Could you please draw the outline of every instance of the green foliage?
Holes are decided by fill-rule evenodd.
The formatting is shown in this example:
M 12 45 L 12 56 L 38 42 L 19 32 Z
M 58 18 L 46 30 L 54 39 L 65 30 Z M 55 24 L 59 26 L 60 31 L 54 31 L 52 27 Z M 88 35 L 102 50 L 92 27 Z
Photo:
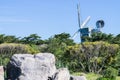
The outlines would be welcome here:
M 30 45 L 26 45 L 26 48 L 28 52 L 29 53 L 33 54 L 38 53 L 40 52 L 39 47 L 36 45 L 32 44 Z
M 108 67 L 108 66 L 113 64 L 116 60 L 116 56 L 119 51 L 119 46 L 116 44 L 110 44 L 106 42 L 102 42 L 103 41 L 99 42 L 86 42 L 79 45 L 69 46 L 68 47 L 66 53 L 64 55 L 64 61 L 66 61 L 66 64 L 70 64 L 68 65 L 69 69 L 72 69 L 72 71 L 76 71 L 91 72 L 98 73 L 102 72 L 104 68 Z
M 118 34 L 115 38 L 114 36 L 113 43 L 118 44 L 120 45 L 120 34 Z
M 70 34 L 66 33 L 60 33 L 62 34 L 58 34 L 53 37 L 59 40 L 59 42 L 57 43 L 62 44 L 60 43 L 65 43 L 67 45 L 74 45 L 75 44 L 71 38 L 70 40 Z
M 97 80 L 116 80 L 116 78 L 118 74 L 118 70 L 114 69 L 116 68 L 108 67 L 108 68 L 104 70 L 102 75 L 104 76 L 98 78 Z
M 82 74 L 88 79 L 86 80 L 112 80 L 108 78 L 103 78 L 102 75 L 93 73 L 89 73 L 77 72 L 73 72 L 75 73 L 71 73 L 72 75 L 79 76 Z M 120 77 L 118 76 L 117 75 L 116 80 L 120 80 Z
M 73 42 L 74 41 L 70 39 L 70 35 L 66 33 L 62 33 L 57 35 L 56 35 L 50 38 L 46 41 L 47 47 L 48 47 L 46 51 L 52 53 L 56 56 L 56 65 L 59 69 L 59 67 L 63 67 L 64 66 L 65 68 L 66 64 L 64 63 L 65 61 L 63 59 L 63 55 L 64 55 L 67 49 L 67 46 L 76 44 Z
M 116 80 L 116 76 L 118 75 L 118 70 L 114 69 L 116 68 L 109 67 L 103 71 L 103 78 L 109 78 L 109 80 Z
M 101 77 L 96 79 L 99 80 L 115 80 L 113 79 Z
M 84 76 L 88 79 L 86 80 L 95 80 L 99 78 L 100 77 L 102 76 L 100 74 L 90 73 L 77 72 L 73 72 L 75 73 L 71 73 L 72 75 L 77 76 Z
M 116 62 L 117 63 L 113 64 L 118 71 L 119 71 L 118 74 L 120 77 L 120 51 L 119 53 L 116 57 Z
M 101 32 L 98 32 L 91 34 L 91 37 L 84 37 L 84 40 L 89 42 L 102 41 L 110 42 L 110 44 L 113 40 L 114 36 L 111 34 L 106 34 Z
M 7 64 L 9 60 L 12 55 L 18 53 L 16 54 L 23 53 L 33 53 L 31 54 L 36 53 L 38 52 L 35 47 L 37 46 L 31 46 L 22 44 L 10 43 L 3 43 L 5 44 L 0 44 L 0 65 L 6 65 Z
M 0 34 L 0 43 L 15 43 L 19 42 L 19 38 L 17 38 L 14 36 L 9 35 L 7 36 L 4 34 Z
M 50 38 L 49 40 L 47 52 L 53 53 L 55 55 L 56 59 L 56 64 L 57 68 L 63 67 L 64 65 L 63 66 L 64 62 L 62 58 L 64 57 L 63 56 L 63 55 L 66 51 L 67 45 L 64 43 L 63 42 L 59 43 L 59 39 L 54 38 Z
M 45 41 L 41 40 L 41 37 L 36 34 L 32 34 L 28 36 L 23 38 L 19 41 L 21 41 L 21 43 L 27 44 L 31 44 L 38 45 L 43 43 Z
M 48 45 L 48 52 L 50 52 L 54 54 L 56 54 L 54 55 L 58 57 L 58 58 L 62 57 L 62 53 L 63 55 L 66 51 L 66 49 L 68 45 L 72 45 L 76 43 L 72 42 L 74 41 L 68 38 L 70 38 L 70 35 L 66 33 L 63 33 L 56 35 L 54 37 L 48 38 L 50 39 L 46 42 Z
M 43 52 L 47 52 L 48 48 L 48 44 L 42 44 L 37 46 L 40 52 L 45 53 Z
M 87 80 L 95 80 L 99 77 L 101 77 L 101 75 L 99 74 L 91 73 L 87 73 L 86 76 Z
M 63 60 L 57 59 L 56 61 L 56 65 L 55 63 L 57 69 L 62 68 L 67 68 L 67 66 L 64 62 Z

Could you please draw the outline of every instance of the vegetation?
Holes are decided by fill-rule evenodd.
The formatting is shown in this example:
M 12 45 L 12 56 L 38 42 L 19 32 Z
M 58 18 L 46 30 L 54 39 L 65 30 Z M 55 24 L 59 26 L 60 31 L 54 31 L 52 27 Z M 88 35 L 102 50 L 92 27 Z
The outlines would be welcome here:
M 88 80 L 95 80 L 100 77 L 102 76 L 99 74 L 91 73 L 87 73 L 87 74 L 79 72 L 76 72 L 71 74 L 77 76 L 84 75 L 87 79 Z
M 72 71 L 80 71 L 87 72 L 100 73 L 106 68 L 109 66 L 113 66 L 111 65 L 116 63 L 113 62 L 116 62 L 116 55 L 118 54 L 119 50 L 119 46 L 116 44 L 110 44 L 106 42 L 101 41 L 99 42 L 86 42 L 79 45 L 72 46 L 68 46 L 68 48 L 64 56 L 65 58 L 66 64 L 70 64 L 68 65 L 69 69 L 72 69 Z
M 81 74 L 85 74 L 84 75 L 87 79 L 88 80 L 96 80 L 102 77 L 102 75 L 93 73 L 88 73 L 86 74 L 78 72 L 76 72 L 71 75 L 80 76 Z M 119 78 L 117 75 L 116 80 L 120 80 L 120 76 Z M 102 79 L 105 80 L 107 79 Z M 110 80 L 109 78 L 108 80 Z
M 25 53 L 29 53 L 34 54 L 32 53 L 37 53 L 40 51 L 36 50 L 37 49 L 33 47 L 33 46 L 21 44 L 11 43 L 3 43 L 1 44 L 0 45 L 0 65 L 5 65 L 9 62 L 10 58 L 13 54 Z
M 109 67 L 103 72 L 103 76 L 99 78 L 96 79 L 99 80 L 116 80 L 116 76 L 118 75 L 118 71 L 115 69 L 111 67 Z
M 50 38 L 46 40 L 42 40 L 40 36 L 36 34 L 30 34 L 29 36 L 21 38 L 21 37 L 12 36 L 10 35 L 0 34 L 0 65 L 4 65 L 4 66 L 9 62 L 10 58 L 13 54 L 20 53 L 26 53 L 33 54 L 41 52 L 48 52 L 53 53 L 56 57 L 56 64 L 57 68 L 62 67 L 67 67 L 72 73 L 77 72 L 83 72 L 87 74 L 92 73 L 99 75 L 93 79 L 92 78 L 89 80 L 105 80 L 109 79 L 113 80 L 118 79 L 118 77 L 116 78 L 117 75 L 120 75 L 120 61 L 119 63 L 120 57 L 120 34 L 116 35 L 118 36 L 113 36 L 112 34 L 98 33 L 94 33 L 90 36 L 92 37 L 84 37 L 85 42 L 79 44 L 75 43 L 71 38 L 70 40 L 70 34 L 66 33 L 60 33 L 62 34 L 57 34 Z

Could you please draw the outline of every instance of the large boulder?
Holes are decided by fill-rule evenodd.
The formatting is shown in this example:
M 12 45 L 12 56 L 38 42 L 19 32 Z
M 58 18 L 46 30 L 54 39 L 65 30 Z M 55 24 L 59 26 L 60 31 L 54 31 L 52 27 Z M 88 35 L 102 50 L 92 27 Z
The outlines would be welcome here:
M 0 66 L 0 80 L 4 80 L 4 70 L 3 66 Z
M 61 68 L 57 70 L 53 77 L 53 80 L 70 80 L 70 76 L 69 72 L 67 68 Z
M 8 65 L 7 66 L 7 75 L 8 79 L 13 80 L 50 80 L 47 78 L 52 78 L 52 77 L 56 71 L 55 62 L 55 58 L 53 54 L 49 53 L 40 53 L 35 55 L 27 54 L 14 54 L 11 59 Z

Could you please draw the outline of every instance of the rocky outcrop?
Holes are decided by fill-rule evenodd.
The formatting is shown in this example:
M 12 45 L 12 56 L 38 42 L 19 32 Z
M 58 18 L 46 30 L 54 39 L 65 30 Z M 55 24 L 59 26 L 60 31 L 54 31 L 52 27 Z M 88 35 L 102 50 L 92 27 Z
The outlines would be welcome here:
M 70 80 L 70 76 L 69 72 L 67 68 L 60 68 L 62 69 L 58 69 L 54 75 L 53 78 L 53 80 Z
M 4 80 L 4 70 L 3 66 L 0 66 L 0 80 Z
M 10 62 L 7 66 L 7 71 L 8 79 L 15 80 L 48 80 L 48 76 L 49 78 L 52 77 L 56 70 L 55 63 L 55 58 L 53 54 L 47 53 L 40 53 L 35 55 L 27 54 L 17 54 L 13 55 Z
M 41 53 L 33 55 L 29 54 L 14 54 L 11 59 L 8 65 L 7 66 L 7 80 L 87 80 L 84 77 L 80 76 L 76 77 L 78 76 L 70 76 L 69 71 L 67 68 L 61 68 L 57 70 L 55 66 L 55 56 L 53 54 L 49 53 Z M 2 80 L 1 78 L 0 80 Z

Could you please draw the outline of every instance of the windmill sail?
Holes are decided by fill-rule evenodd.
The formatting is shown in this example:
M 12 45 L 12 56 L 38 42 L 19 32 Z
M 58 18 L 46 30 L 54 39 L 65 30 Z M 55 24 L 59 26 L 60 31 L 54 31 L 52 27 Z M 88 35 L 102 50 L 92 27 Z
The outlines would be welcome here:
M 80 20 L 80 16 L 79 5 L 77 3 L 77 7 L 78 15 L 78 20 L 79 28 L 81 28 Z
M 80 29 L 77 31 L 76 31 L 72 37 L 73 40 L 76 36 L 77 36 L 80 31 Z
M 82 29 L 85 25 L 86 27 L 86 25 L 89 21 L 90 20 L 90 16 L 88 16 L 86 20 L 82 23 L 81 27 Z

